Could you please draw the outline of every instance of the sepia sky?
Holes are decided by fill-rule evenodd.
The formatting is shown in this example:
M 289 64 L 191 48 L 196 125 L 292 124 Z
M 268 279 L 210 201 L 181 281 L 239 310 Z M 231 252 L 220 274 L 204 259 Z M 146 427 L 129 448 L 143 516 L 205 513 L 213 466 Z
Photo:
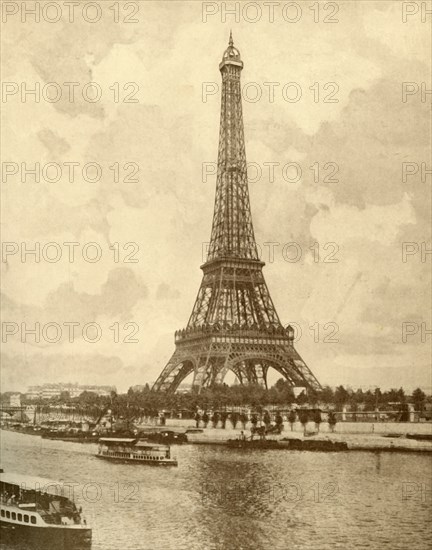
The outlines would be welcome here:
M 25 390 L 28 385 L 56 381 L 116 385 L 122 392 L 132 385 L 154 382 L 174 350 L 174 331 L 186 326 L 202 277 L 203 249 L 210 236 L 216 176 L 203 174 L 217 159 L 220 106 L 220 75 L 218 67 L 231 29 L 245 65 L 242 74 L 246 153 L 251 166 L 250 197 L 256 239 L 263 252 L 265 278 L 282 323 L 296 323 L 302 330 L 295 347 L 322 384 L 370 387 L 431 387 L 430 348 L 431 254 L 424 253 L 430 248 L 431 174 L 422 176 L 421 163 L 431 170 L 431 95 L 420 91 L 431 88 L 431 15 L 409 14 L 403 22 L 402 2 L 339 2 L 335 24 L 322 21 L 331 11 L 313 11 L 311 2 L 299 2 L 298 22 L 285 21 L 279 1 L 272 18 L 264 5 L 256 23 L 254 12 L 225 16 L 216 2 L 137 2 L 136 23 L 115 22 L 110 2 L 100 2 L 101 20 L 89 23 L 79 9 L 70 23 L 65 6 L 57 23 L 13 13 L 2 26 L 2 79 L 11 84 L 3 96 L 2 160 L 3 164 L 2 199 L 2 241 L 9 243 L 2 255 L 3 304 L 2 391 Z M 82 328 L 88 323 L 96 323 L 101 334 L 98 342 L 85 341 Z M 40 322 L 40 341 L 22 332 L 22 322 L 28 329 Z M 22 248 L 34 248 L 40 242 L 40 262 L 31 255 L 21 257 Z M 84 88 L 91 81 L 103 92 L 99 102 L 86 100 L 96 88 Z M 40 162 L 40 182 L 22 172 Z M 37 84 L 42 88 L 39 100 L 21 93 Z M 100 176 L 90 169 L 85 179 L 81 174 L 86 163 L 98 163 Z M 61 167 L 61 177 L 54 177 L 55 168 L 41 169 L 51 162 Z M 72 343 L 65 323 L 77 323 Z M 86 244 L 96 242 L 102 258 L 91 263 L 96 248 Z M 120 20 L 132 11 L 119 2 Z M 65 163 L 78 163 L 71 178 Z M 123 341 L 136 329 L 138 342 Z M 75 242 L 73 262 L 68 259 L 70 242 Z M 74 82 L 74 96 L 69 98 L 67 82 Z M 413 174 L 403 180 L 403 162 Z M 57 343 L 55 339 L 55 324 L 63 327 Z M 50 103 L 59 86 L 63 97 Z M 403 82 L 412 93 L 403 99 Z M 273 258 L 269 253 L 269 242 L 276 243 Z M 115 181 L 115 163 L 119 163 L 119 181 Z M 114 255 L 113 243 L 119 243 L 119 256 Z M 61 251 L 58 262 L 48 260 Z M 298 261 L 288 261 L 301 251 Z M 86 339 L 94 338 L 91 326 Z M 136 164 L 140 172 L 130 176 Z M 302 168 L 296 179 L 295 166 Z M 403 246 L 410 254 L 403 258 Z

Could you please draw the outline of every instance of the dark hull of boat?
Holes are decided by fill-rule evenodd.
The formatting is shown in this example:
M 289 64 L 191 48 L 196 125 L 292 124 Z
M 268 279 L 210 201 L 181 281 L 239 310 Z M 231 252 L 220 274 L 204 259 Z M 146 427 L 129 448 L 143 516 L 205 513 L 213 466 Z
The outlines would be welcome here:
M 1 519 L 0 525 L 1 539 L 2 545 L 6 543 L 8 548 L 12 548 L 35 550 L 89 550 L 91 547 L 92 529 L 71 529 L 54 526 L 42 527 L 12 524 Z
M 432 434 L 415 434 L 409 433 L 405 436 L 409 439 L 423 441 L 432 441 Z
M 279 449 L 283 448 L 278 441 L 274 440 L 228 440 L 227 444 L 229 447 L 245 449 Z
M 289 439 L 283 440 L 244 440 L 228 440 L 228 446 L 234 448 L 239 448 L 255 450 L 256 449 L 262 449 L 267 450 L 271 449 L 284 450 L 296 450 L 322 452 L 334 452 L 347 451 L 348 447 L 346 442 L 336 442 L 324 440 L 311 440 Z
M 43 439 L 59 440 L 68 442 L 89 443 L 93 443 L 99 440 L 100 436 L 86 436 L 78 435 L 76 436 L 64 434 L 49 434 L 45 433 L 41 435 Z
M 162 433 L 154 432 L 150 432 L 142 431 L 141 431 L 138 436 L 149 441 L 161 444 L 182 444 L 188 442 L 186 434 L 182 433 L 176 433 L 160 432 Z
M 131 464 L 146 465 L 164 467 L 174 466 L 178 466 L 178 462 L 173 460 L 168 462 L 160 461 L 144 460 L 140 460 L 128 458 L 123 458 L 113 457 L 101 455 L 96 455 L 97 458 L 102 459 L 121 464 L 125 464 L 126 463 Z

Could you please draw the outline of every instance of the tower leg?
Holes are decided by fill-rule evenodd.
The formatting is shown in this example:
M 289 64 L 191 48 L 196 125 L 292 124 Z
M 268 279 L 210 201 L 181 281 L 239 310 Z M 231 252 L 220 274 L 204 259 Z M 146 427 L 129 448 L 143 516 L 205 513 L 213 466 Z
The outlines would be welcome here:
M 174 392 L 183 379 L 191 372 L 194 370 L 194 365 L 190 359 L 186 360 L 181 352 L 175 351 L 171 358 L 156 381 L 153 387 L 153 391 L 169 391 Z

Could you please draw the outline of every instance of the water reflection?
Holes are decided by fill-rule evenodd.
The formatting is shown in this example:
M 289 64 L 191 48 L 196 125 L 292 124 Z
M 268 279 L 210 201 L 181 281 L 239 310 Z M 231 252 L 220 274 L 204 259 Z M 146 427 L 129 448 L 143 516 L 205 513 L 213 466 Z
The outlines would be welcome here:
M 378 474 L 381 470 L 381 452 L 377 452 L 376 454 L 375 452 L 376 460 L 376 472 L 378 472 Z
M 231 451 L 225 453 L 217 451 L 213 454 L 206 453 L 198 463 L 198 478 L 201 483 L 199 489 L 201 496 L 200 518 L 202 523 L 206 525 L 208 541 L 218 541 L 219 548 L 238 548 L 263 550 L 268 547 L 265 525 L 270 519 L 275 507 L 275 500 L 279 497 L 276 493 L 276 487 L 262 472 L 263 468 L 261 464 L 248 460 L 244 461 L 231 455 Z
M 93 528 L 92 550 L 223 550 L 241 549 L 248 550 L 332 550 L 336 548 L 352 548 L 357 540 L 362 548 L 403 550 L 408 547 L 425 550 L 432 546 L 432 538 L 428 528 L 432 509 L 430 492 L 423 501 L 420 492 L 403 501 L 402 482 L 411 482 L 415 487 L 430 486 L 430 457 L 418 455 L 359 453 L 304 453 L 297 451 L 271 451 L 251 452 L 247 450 L 188 445 L 173 447 L 180 465 L 174 469 L 161 469 L 101 461 L 94 457 L 96 446 L 45 440 L 29 435 L 2 432 L 3 469 L 74 483 L 77 506 L 82 506 L 88 522 Z

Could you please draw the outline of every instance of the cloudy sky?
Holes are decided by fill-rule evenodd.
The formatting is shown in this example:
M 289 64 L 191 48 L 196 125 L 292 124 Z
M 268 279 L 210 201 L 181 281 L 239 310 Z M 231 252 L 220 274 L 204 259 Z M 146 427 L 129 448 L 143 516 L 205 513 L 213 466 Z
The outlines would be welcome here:
M 119 390 L 155 380 L 174 350 L 174 331 L 186 326 L 201 279 L 202 250 L 210 235 L 216 177 L 203 175 L 217 158 L 220 102 L 219 63 L 231 30 L 244 62 L 243 78 L 245 138 L 251 178 L 250 195 L 256 238 L 263 251 L 264 273 L 281 320 L 299 326 L 297 348 L 321 383 L 333 385 L 400 387 L 430 386 L 430 288 L 431 254 L 421 254 L 430 244 L 430 175 L 421 176 L 421 163 L 430 170 L 430 94 L 421 94 L 422 82 L 430 89 L 430 18 L 423 23 L 420 11 L 403 20 L 402 2 L 339 2 L 337 12 L 311 10 L 311 2 L 297 2 L 302 11 L 281 12 L 285 2 L 278 3 L 271 18 L 267 8 L 224 17 L 220 4 L 176 1 L 119 3 L 118 24 L 108 2 L 99 2 L 100 12 L 77 10 L 71 23 L 67 11 L 41 13 L 40 23 L 22 13 L 12 14 L 2 26 L 2 79 L 10 83 L 3 94 L 3 162 L 2 261 L 3 297 L 2 390 L 25 390 L 28 385 L 55 381 L 116 385 Z M 40 341 L 23 331 L 39 323 Z M 40 261 L 22 251 L 40 246 Z M 411 94 L 402 99 L 403 82 L 409 82 Z M 36 166 L 39 181 L 23 172 Z M 40 85 L 40 98 L 24 93 Z M 414 173 L 403 180 L 403 162 Z M 269 254 L 269 242 L 274 243 L 274 257 Z M 403 323 L 410 334 L 403 339 Z M 403 258 L 404 245 L 411 254 Z

